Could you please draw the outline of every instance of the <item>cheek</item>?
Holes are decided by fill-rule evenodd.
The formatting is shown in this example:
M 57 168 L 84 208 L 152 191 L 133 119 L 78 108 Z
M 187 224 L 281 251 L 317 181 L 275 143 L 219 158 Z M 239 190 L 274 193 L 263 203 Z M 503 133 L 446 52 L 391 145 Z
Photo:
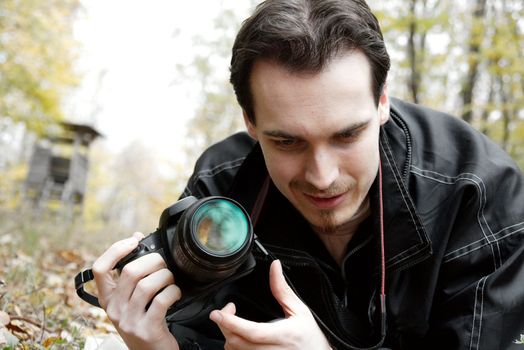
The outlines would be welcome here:
M 361 143 L 356 147 L 345 153 L 343 157 L 344 160 L 342 165 L 345 170 L 345 172 L 358 181 L 362 181 L 366 182 L 373 181 L 378 169 L 379 158 L 378 147 L 378 140 L 369 139 Z
M 290 181 L 298 176 L 300 169 L 298 157 L 282 154 L 275 152 L 269 151 L 261 144 L 265 162 L 270 176 L 277 187 L 282 191 L 287 187 Z
M 290 181 L 296 178 L 299 174 L 299 166 L 297 160 L 292 157 L 277 157 L 273 156 L 265 159 L 269 174 L 275 183 L 281 190 L 288 185 Z

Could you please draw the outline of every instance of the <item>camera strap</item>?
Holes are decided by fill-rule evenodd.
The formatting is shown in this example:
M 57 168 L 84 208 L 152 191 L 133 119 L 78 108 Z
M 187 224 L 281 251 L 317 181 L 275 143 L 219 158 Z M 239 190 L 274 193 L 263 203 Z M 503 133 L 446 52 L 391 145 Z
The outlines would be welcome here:
M 257 196 L 250 215 L 253 226 L 254 229 L 257 223 L 267 195 L 269 189 L 270 181 L 271 181 L 269 175 L 266 175 L 266 177 Z M 254 243 L 261 252 L 272 260 L 278 260 L 270 251 L 266 250 L 259 240 L 257 235 L 254 233 Z
M 95 279 L 91 268 L 78 273 L 75 277 L 75 288 L 78 296 L 83 300 L 96 307 L 101 307 L 97 297 L 93 295 L 88 293 L 84 288 L 84 284 Z
M 263 206 L 268 192 L 270 183 L 270 179 L 269 175 L 266 175 L 266 177 L 257 196 L 257 197 L 250 214 L 252 223 L 254 228 L 255 228 L 257 223 Z

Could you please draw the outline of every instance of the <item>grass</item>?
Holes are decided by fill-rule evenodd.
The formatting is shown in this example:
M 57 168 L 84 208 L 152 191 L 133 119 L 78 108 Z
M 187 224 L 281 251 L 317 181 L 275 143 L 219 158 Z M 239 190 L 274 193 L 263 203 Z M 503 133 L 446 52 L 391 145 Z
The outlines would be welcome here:
M 83 349 L 87 337 L 115 331 L 110 323 L 101 311 L 82 301 L 76 294 L 74 287 L 74 276 L 80 271 L 91 266 L 96 257 L 117 237 L 101 232 L 88 232 L 81 223 L 68 223 L 56 217 L 31 218 L 31 213 L 26 211 L 10 211 L 4 209 L 0 210 L 0 311 L 8 315 L 11 321 L 6 325 L 0 324 L 0 350 L 23 349 Z M 6 335 L 17 344 L 7 345 L 1 341 Z

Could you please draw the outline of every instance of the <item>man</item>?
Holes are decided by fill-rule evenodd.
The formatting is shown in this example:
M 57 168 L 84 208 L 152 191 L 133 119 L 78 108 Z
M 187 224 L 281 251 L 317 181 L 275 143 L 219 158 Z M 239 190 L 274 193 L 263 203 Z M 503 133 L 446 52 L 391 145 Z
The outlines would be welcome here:
M 232 51 L 231 80 L 243 111 L 248 134 L 239 133 L 209 148 L 200 158 L 183 196 L 225 195 L 234 198 L 252 212 L 257 236 L 276 261 L 255 250 L 257 265 L 252 273 L 213 294 L 213 305 L 191 318 L 167 325 L 163 317 L 168 307 L 182 296 L 177 281 L 158 254 L 149 254 L 128 264 L 117 281 L 110 274 L 115 263 L 136 247 L 140 235 L 114 244 L 95 263 L 93 269 L 101 304 L 130 349 L 357 349 L 364 348 L 423 349 L 509 349 L 524 330 L 524 266 L 523 262 L 524 202 L 523 178 L 517 166 L 497 146 L 456 118 L 389 98 L 386 81 L 390 62 L 378 23 L 363 0 L 266 0 L 242 26 Z

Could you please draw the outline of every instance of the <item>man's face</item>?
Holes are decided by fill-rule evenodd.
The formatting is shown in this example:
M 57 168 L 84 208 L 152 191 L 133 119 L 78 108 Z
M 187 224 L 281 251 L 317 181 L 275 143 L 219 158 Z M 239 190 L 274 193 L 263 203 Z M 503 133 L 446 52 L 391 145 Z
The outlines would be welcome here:
M 312 225 L 329 232 L 354 219 L 361 213 L 369 190 L 377 174 L 379 161 L 378 138 L 380 125 L 387 121 L 389 114 L 389 103 L 386 90 L 384 90 L 377 108 L 372 94 L 370 66 L 365 56 L 357 50 L 335 59 L 321 73 L 292 73 L 273 61 L 261 60 L 255 62 L 251 75 L 251 89 L 253 97 L 256 126 L 245 118 L 248 131 L 260 143 L 269 173 L 276 187 Z

